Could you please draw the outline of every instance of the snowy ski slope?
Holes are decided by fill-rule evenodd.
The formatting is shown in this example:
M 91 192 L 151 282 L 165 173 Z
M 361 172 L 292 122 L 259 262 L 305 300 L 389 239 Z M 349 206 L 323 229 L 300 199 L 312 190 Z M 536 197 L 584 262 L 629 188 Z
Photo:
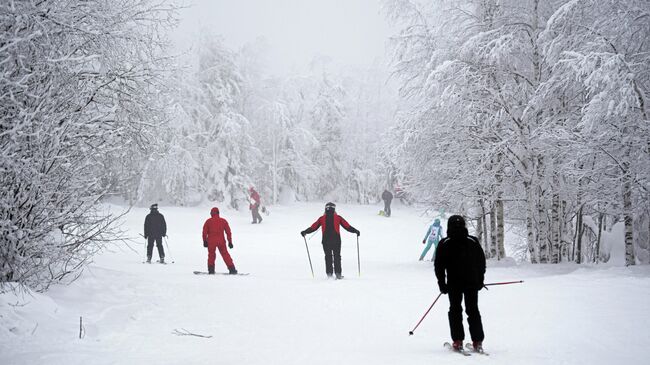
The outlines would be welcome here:
M 442 343 L 449 340 L 446 296 L 441 299 L 411 338 L 408 334 L 438 293 L 431 262 L 417 262 L 429 219 L 413 208 L 395 206 L 391 219 L 378 216 L 379 206 L 338 205 L 338 212 L 360 231 L 361 277 L 357 274 L 356 237 L 343 230 L 343 281 L 326 280 L 319 232 L 308 241 L 316 278 L 311 277 L 304 242 L 299 234 L 323 212 L 323 204 L 313 203 L 274 207 L 261 225 L 251 225 L 248 212 L 221 211 L 232 227 L 235 248 L 231 252 L 237 268 L 250 276 L 195 276 L 192 271 L 206 269 L 206 252 L 202 245 L 200 231 L 210 207 L 191 208 L 159 207 L 167 219 L 169 239 L 168 265 L 143 264 L 143 246 L 134 246 L 137 252 L 121 247 L 101 254 L 79 280 L 68 286 L 56 286 L 46 293 L 23 296 L 0 294 L 0 364 L 239 364 L 358 364 L 454 364 L 463 363 L 518 364 L 641 364 L 648 360 L 646 350 L 650 344 L 650 271 L 649 267 L 580 266 L 571 264 L 506 266 L 489 263 L 485 282 L 523 279 L 524 284 L 495 287 L 480 293 L 479 302 L 486 334 L 484 345 L 490 356 L 460 357 L 444 349 Z M 125 226 L 135 238 L 141 231 L 146 209 L 134 209 L 127 215 Z M 174 335 L 173 330 L 184 330 L 211 338 Z M 84 320 L 84 337 L 79 339 L 79 316 Z M 226 271 L 219 256 L 216 271 Z

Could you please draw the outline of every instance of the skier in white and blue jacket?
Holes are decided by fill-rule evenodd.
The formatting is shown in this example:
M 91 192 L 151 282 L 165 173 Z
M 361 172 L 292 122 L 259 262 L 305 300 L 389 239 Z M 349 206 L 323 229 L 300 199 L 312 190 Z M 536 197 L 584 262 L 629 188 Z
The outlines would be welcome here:
M 429 227 L 422 242 L 422 243 L 426 245 L 419 259 L 419 262 L 423 260 L 433 245 L 433 255 L 431 261 L 434 261 L 435 257 L 435 253 L 438 243 L 442 237 L 442 228 L 440 223 L 440 219 L 436 218 L 432 224 Z

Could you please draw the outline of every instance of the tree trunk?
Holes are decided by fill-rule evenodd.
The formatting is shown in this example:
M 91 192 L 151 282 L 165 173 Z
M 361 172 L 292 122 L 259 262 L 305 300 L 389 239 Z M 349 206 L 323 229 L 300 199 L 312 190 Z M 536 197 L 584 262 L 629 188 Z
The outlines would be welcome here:
M 278 191 L 277 187 L 278 173 L 278 160 L 277 156 L 278 152 L 278 147 L 276 141 L 276 135 L 271 130 L 272 140 L 272 166 L 271 164 L 272 172 L 272 203 L 275 204 L 277 203 L 277 197 Z
M 477 210 L 477 223 L 476 236 L 480 241 L 483 234 L 484 228 L 483 223 L 483 219 L 481 206 L 482 206 L 481 200 L 478 201 L 479 205 L 479 206 Z
M 581 264 L 582 262 L 582 253 L 583 219 L 583 207 L 581 204 L 577 214 L 576 223 L 576 239 L 574 245 L 574 257 L 576 263 Z
M 569 252 L 568 254 L 569 247 L 568 242 L 565 237 L 567 237 L 568 232 L 570 232 L 571 228 L 571 221 L 567 219 L 567 200 L 562 199 L 560 208 L 561 210 L 561 220 L 560 241 L 561 239 L 560 248 L 561 251 L 560 256 L 560 263 L 563 259 L 569 262 Z
M 482 240 L 483 242 L 484 251 L 486 255 L 486 258 L 490 258 L 488 249 L 489 245 L 487 221 L 487 214 L 485 210 L 485 202 L 482 198 L 480 201 L 481 210 L 482 216 L 481 214 L 482 226 L 484 227 Z
M 598 228 L 597 239 L 595 248 L 594 253 L 594 262 L 597 263 L 600 261 L 600 249 L 602 236 L 603 226 L 603 220 L 604 214 L 600 212 L 599 211 L 598 218 Z
M 490 258 L 498 258 L 497 251 L 497 231 L 496 224 L 497 226 L 496 210 L 496 205 L 493 201 L 491 208 L 490 219 Z
M 633 238 L 633 222 L 632 191 L 630 177 L 627 163 L 624 163 L 624 167 L 626 172 L 624 176 L 623 187 L 622 186 L 623 200 L 625 232 L 625 262 L 626 266 L 635 265 L 634 243 Z
M 499 199 L 496 203 L 496 208 L 497 236 L 497 251 L 498 255 L 497 259 L 499 260 L 505 257 L 504 236 L 504 207 L 503 200 Z
M 537 193 L 533 202 L 536 204 L 537 224 L 537 236 L 536 236 L 539 258 L 539 263 L 547 263 L 549 258 L 548 231 L 548 224 L 546 204 L 545 193 L 542 182 L 542 178 L 544 174 L 544 169 L 546 162 L 543 156 L 540 155 L 536 157 L 537 163 L 535 172 L 538 184 L 531 186 L 532 189 L 535 189 Z
M 540 263 L 547 263 L 549 255 L 548 254 L 549 245 L 548 244 L 548 229 L 546 213 L 545 204 L 542 194 L 539 195 L 537 204 L 538 224 L 538 234 L 539 260 Z
M 527 192 L 527 211 L 526 218 L 527 240 L 527 244 L 528 252 L 530 256 L 530 261 L 534 264 L 538 262 L 536 253 L 535 244 L 535 232 L 533 223 L 534 207 L 532 187 L 530 182 L 526 182 L 528 183 L 524 183 L 524 187 Z
M 277 162 L 275 157 L 274 155 L 273 181 L 273 196 L 272 200 L 273 204 L 276 204 L 278 200 L 278 186 L 277 181 L 278 179 L 277 174 L 278 176 Z M 275 156 L 275 151 L 274 150 L 274 154 Z
M 561 225 L 560 210 L 560 197 L 558 193 L 554 193 L 552 201 L 552 215 L 551 219 L 552 229 L 552 239 L 551 252 L 551 263 L 555 264 L 559 263 L 560 259 L 560 238 L 561 234 L 560 232 L 562 224 Z

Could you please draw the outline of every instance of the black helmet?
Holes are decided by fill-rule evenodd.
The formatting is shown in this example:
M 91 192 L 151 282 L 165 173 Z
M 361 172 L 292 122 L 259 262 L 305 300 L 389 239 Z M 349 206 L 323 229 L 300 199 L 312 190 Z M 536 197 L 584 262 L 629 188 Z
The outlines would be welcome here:
M 156 210 L 158 209 L 158 205 L 156 202 L 154 205 L 153 203 L 150 207 L 151 210 Z
M 335 203 L 329 202 L 325 205 L 325 210 L 326 212 L 330 211 L 334 211 L 336 207 Z
M 465 221 L 463 217 L 459 215 L 452 215 L 448 220 L 448 228 L 455 227 L 466 227 L 466 225 Z
M 467 237 L 468 232 L 465 221 L 463 217 L 459 215 L 453 215 L 448 219 L 447 226 L 447 234 L 449 238 L 453 240 L 456 239 L 461 239 Z

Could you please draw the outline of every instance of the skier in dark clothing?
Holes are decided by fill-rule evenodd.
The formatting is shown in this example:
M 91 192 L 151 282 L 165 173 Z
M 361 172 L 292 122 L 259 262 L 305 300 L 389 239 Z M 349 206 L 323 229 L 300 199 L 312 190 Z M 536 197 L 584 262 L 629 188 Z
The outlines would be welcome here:
M 150 207 L 150 213 L 146 216 L 144 226 L 144 237 L 148 240 L 147 251 L 147 263 L 150 263 L 152 257 L 154 240 L 156 244 L 159 256 L 159 262 L 163 264 L 165 255 L 162 243 L 162 237 L 166 237 L 166 233 L 167 229 L 165 220 L 163 215 L 158 212 L 158 204 L 152 204 Z
M 261 203 L 259 193 L 252 187 L 250 187 L 249 190 L 251 202 L 249 206 L 249 208 L 251 211 L 253 220 L 252 224 L 262 223 L 262 218 L 259 212 L 259 208 Z
M 459 215 L 449 217 L 446 237 L 439 242 L 436 252 L 434 264 L 440 292 L 449 295 L 450 307 L 448 315 L 454 350 L 460 350 L 465 336 L 462 320 L 462 302 L 464 298 L 470 333 L 474 350 L 482 352 L 482 343 L 484 339 L 484 335 L 481 317 L 478 306 L 478 291 L 484 287 L 484 277 L 486 266 L 485 256 L 482 248 L 477 238 L 468 234 L 464 219 Z
M 391 208 L 390 206 L 393 198 L 393 194 L 389 191 L 388 190 L 384 190 L 381 197 L 384 202 L 384 214 L 386 217 L 390 217 L 391 213 Z
M 335 203 L 327 203 L 325 207 L 325 214 L 317 219 L 310 227 L 300 232 L 303 237 L 307 234 L 316 231 L 320 226 L 322 233 L 322 242 L 325 258 L 326 273 L 328 277 L 332 277 L 333 273 L 336 275 L 336 279 L 343 279 L 340 254 L 341 246 L 340 226 L 352 233 L 356 233 L 357 237 L 360 235 L 360 231 L 353 227 L 342 217 L 335 213 Z

